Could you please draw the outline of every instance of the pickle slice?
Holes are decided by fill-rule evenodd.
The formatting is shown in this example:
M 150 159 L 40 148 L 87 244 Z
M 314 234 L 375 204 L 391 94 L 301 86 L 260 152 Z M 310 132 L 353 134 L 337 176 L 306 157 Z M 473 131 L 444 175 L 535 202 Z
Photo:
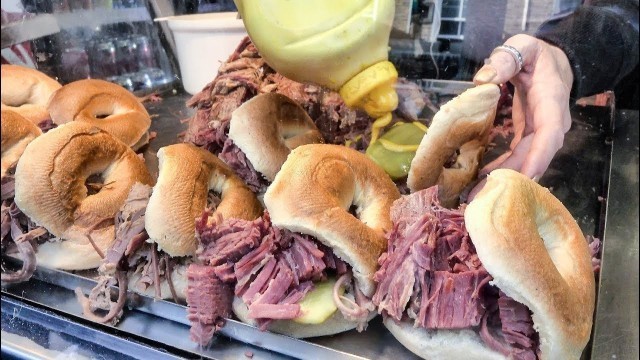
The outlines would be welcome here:
M 415 155 L 415 151 L 392 151 L 393 148 L 399 149 L 417 147 L 420 143 L 425 133 L 423 129 L 413 123 L 398 123 L 400 124 L 392 127 L 383 135 L 379 138 L 387 141 L 376 141 L 367 148 L 366 153 L 369 157 L 386 171 L 392 179 L 396 180 L 407 176 L 410 166 L 412 160 Z M 400 146 L 389 146 L 389 144 L 394 145 Z
M 298 323 L 309 324 L 319 324 L 325 321 L 335 313 L 337 309 L 333 299 L 333 289 L 336 283 L 336 279 L 330 278 L 325 281 L 314 284 L 314 289 L 307 293 L 303 299 L 298 303 L 301 307 L 301 315 L 292 320 Z M 344 294 L 344 288 L 340 287 L 340 295 Z

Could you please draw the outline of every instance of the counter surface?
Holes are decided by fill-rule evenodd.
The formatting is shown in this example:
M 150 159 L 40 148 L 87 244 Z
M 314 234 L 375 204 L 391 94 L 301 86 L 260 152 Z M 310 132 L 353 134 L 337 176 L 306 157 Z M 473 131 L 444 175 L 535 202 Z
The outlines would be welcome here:
M 610 112 L 608 108 L 582 107 L 572 110 L 573 125 L 565 140 L 565 145 L 539 183 L 549 188 L 567 207 L 574 216 L 585 234 L 604 238 L 604 250 L 593 342 L 585 351 L 585 358 L 638 358 L 638 112 L 619 112 L 618 125 L 612 142 L 608 137 Z M 183 308 L 172 304 L 166 306 L 159 302 L 148 306 L 163 310 L 128 309 L 117 330 L 78 319 L 79 309 L 71 292 L 35 279 L 27 283 L 3 289 L 3 321 L 5 318 L 5 305 L 19 310 L 21 303 L 34 306 L 28 310 L 37 312 L 44 307 L 64 313 L 53 315 L 67 317 L 105 335 L 116 334 L 128 339 L 133 336 L 139 346 L 147 346 L 150 352 L 160 348 L 163 353 L 182 355 L 189 354 L 217 358 L 237 358 L 243 354 L 261 358 L 277 359 L 287 357 L 276 352 L 283 352 L 292 356 L 310 358 L 309 349 L 322 352 L 324 347 L 335 349 L 334 358 L 355 358 L 360 357 L 381 359 L 414 358 L 412 354 L 401 346 L 384 328 L 379 319 L 374 320 L 364 334 L 352 331 L 339 335 L 315 339 L 305 342 L 283 337 L 272 339 L 266 334 L 258 334 L 249 345 L 237 340 L 241 335 L 225 332 L 206 349 L 199 348 L 188 340 L 186 319 L 181 319 Z M 159 147 L 178 142 L 177 135 L 188 127 L 179 120 L 188 118 L 194 112 L 183 105 L 188 95 L 169 96 L 157 103 L 151 103 L 146 106 L 153 117 L 152 128 L 158 134 L 145 154 L 145 159 L 152 172 L 157 176 L 157 160 L 155 153 Z M 53 293 L 63 299 L 61 308 L 53 308 L 47 304 Z M 175 320 L 155 319 L 149 312 L 165 317 L 168 310 L 177 311 Z M 270 344 L 275 344 L 275 352 L 262 350 Z M 3 342 L 3 354 L 12 344 Z M 2 332 L 12 332 L 3 322 Z M 178 333 L 183 339 L 173 339 Z M 151 327 L 148 322 L 161 325 Z

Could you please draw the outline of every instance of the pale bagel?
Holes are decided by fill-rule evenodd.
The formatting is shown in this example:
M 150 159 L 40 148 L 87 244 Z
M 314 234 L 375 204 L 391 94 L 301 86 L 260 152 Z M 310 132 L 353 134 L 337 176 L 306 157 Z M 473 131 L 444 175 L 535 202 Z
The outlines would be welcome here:
M 34 139 L 42 134 L 41 130 L 34 124 L 16 112 L 2 109 L 0 118 L 1 126 L 1 178 L 7 174 L 8 169 L 16 163 L 24 151 L 27 145 Z
M 421 142 L 411 164 L 407 179 L 407 183 L 412 193 L 438 184 L 440 191 L 440 202 L 447 207 L 452 207 L 456 205 L 463 190 L 477 175 L 478 166 L 488 140 L 488 135 L 494 121 L 498 102 L 500 95 L 500 90 L 497 85 L 485 84 L 470 89 L 443 105 L 434 117 L 430 127 Z M 456 163 L 449 168 L 444 168 L 445 163 L 459 150 L 460 151 Z
M 466 225 L 479 257 L 487 271 L 494 277 L 493 283 L 508 296 L 525 305 L 532 311 L 534 326 L 540 337 L 540 349 L 544 359 L 578 359 L 590 338 L 595 301 L 595 284 L 589 248 L 581 229 L 564 205 L 546 189 L 524 175 L 510 169 L 498 169 L 490 173 L 485 186 L 467 207 L 464 215 Z
M 148 143 L 148 132 L 151 122 L 150 117 L 145 108 L 135 96 L 121 86 L 103 80 L 87 79 L 73 82 L 62 87 L 53 94 L 49 102 L 48 107 L 52 121 L 58 125 L 73 121 L 85 122 L 108 132 L 135 150 Z
M 130 189 L 137 181 L 151 186 L 153 181 L 142 160 L 129 147 L 106 132 L 83 122 L 73 122 L 56 128 L 37 138 L 28 145 L 17 165 L 15 177 L 15 202 L 26 215 L 62 241 L 45 243 L 39 247 L 37 254 L 38 264 L 63 269 L 86 269 L 98 267 L 101 259 L 87 238 L 88 233 L 103 253 L 114 240 L 114 217 L 126 199 Z M 104 185 L 97 194 L 89 195 L 85 182 L 90 175 L 99 175 Z M 103 225 L 89 232 L 89 230 L 99 224 Z
M 265 93 L 257 96 L 244 103 L 232 113 L 229 131 L 229 137 L 234 143 L 246 156 L 253 166 L 255 170 L 262 174 L 267 180 L 272 181 L 292 149 L 305 144 L 322 143 L 324 139 L 313 121 L 301 106 L 286 96 L 275 93 Z
M 13 65 L 1 65 L 1 106 L 2 110 L 11 110 L 18 113 L 36 125 L 50 118 L 47 109 L 47 104 L 53 93 L 61 87 L 57 81 L 37 70 L 21 66 Z
M 146 209 L 145 218 L 145 226 L 150 238 L 158 244 L 158 248 L 173 256 L 182 256 L 193 255 L 197 247 L 195 235 L 195 222 L 202 214 L 207 204 L 208 191 L 212 190 L 221 195 L 221 202 L 214 212 L 221 214 L 223 218 L 235 218 L 249 220 L 254 220 L 262 214 L 262 208 L 256 197 L 235 173 L 230 168 L 214 155 L 207 151 L 190 144 L 183 143 L 163 147 L 158 151 L 159 167 L 159 176 Z
M 365 295 L 370 297 L 376 291 L 372 277 L 377 268 L 377 260 L 386 247 L 385 232 L 390 230 L 392 225 L 389 214 L 391 205 L 400 195 L 395 185 L 384 171 L 365 155 L 347 147 L 335 145 L 315 144 L 301 146 L 293 150 L 265 193 L 264 202 L 274 226 L 313 236 L 320 242 L 330 247 L 337 256 L 349 264 L 352 268 L 356 283 Z M 349 212 L 351 205 L 356 205 L 357 218 Z

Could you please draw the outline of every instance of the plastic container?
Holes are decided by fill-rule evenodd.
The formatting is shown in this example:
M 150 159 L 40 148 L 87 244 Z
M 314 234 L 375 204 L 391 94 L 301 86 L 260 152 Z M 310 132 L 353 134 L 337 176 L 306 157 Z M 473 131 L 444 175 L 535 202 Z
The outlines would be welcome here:
M 216 76 L 219 67 L 231 54 L 247 34 L 242 21 L 238 19 L 236 12 L 226 12 L 224 13 L 215 13 L 187 15 L 164 18 L 159 20 L 166 20 L 173 34 L 176 46 L 178 60 L 184 89 L 191 94 L 197 93 Z

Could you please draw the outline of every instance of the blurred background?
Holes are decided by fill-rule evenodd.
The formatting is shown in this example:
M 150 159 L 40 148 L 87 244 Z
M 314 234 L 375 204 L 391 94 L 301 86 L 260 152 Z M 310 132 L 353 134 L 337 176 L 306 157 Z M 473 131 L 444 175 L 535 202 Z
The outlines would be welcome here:
M 2 63 L 12 63 L 35 67 L 65 83 L 82 78 L 98 78 L 117 83 L 134 92 L 142 94 L 180 86 L 180 74 L 173 36 L 167 25 L 153 19 L 169 16 L 237 11 L 232 0 L 2 0 Z M 493 48 L 512 35 L 519 33 L 533 33 L 544 20 L 569 12 L 581 4 L 578 0 L 396 0 L 396 12 L 390 43 L 390 60 L 395 63 L 400 75 L 418 83 L 435 79 L 448 80 L 469 80 Z

